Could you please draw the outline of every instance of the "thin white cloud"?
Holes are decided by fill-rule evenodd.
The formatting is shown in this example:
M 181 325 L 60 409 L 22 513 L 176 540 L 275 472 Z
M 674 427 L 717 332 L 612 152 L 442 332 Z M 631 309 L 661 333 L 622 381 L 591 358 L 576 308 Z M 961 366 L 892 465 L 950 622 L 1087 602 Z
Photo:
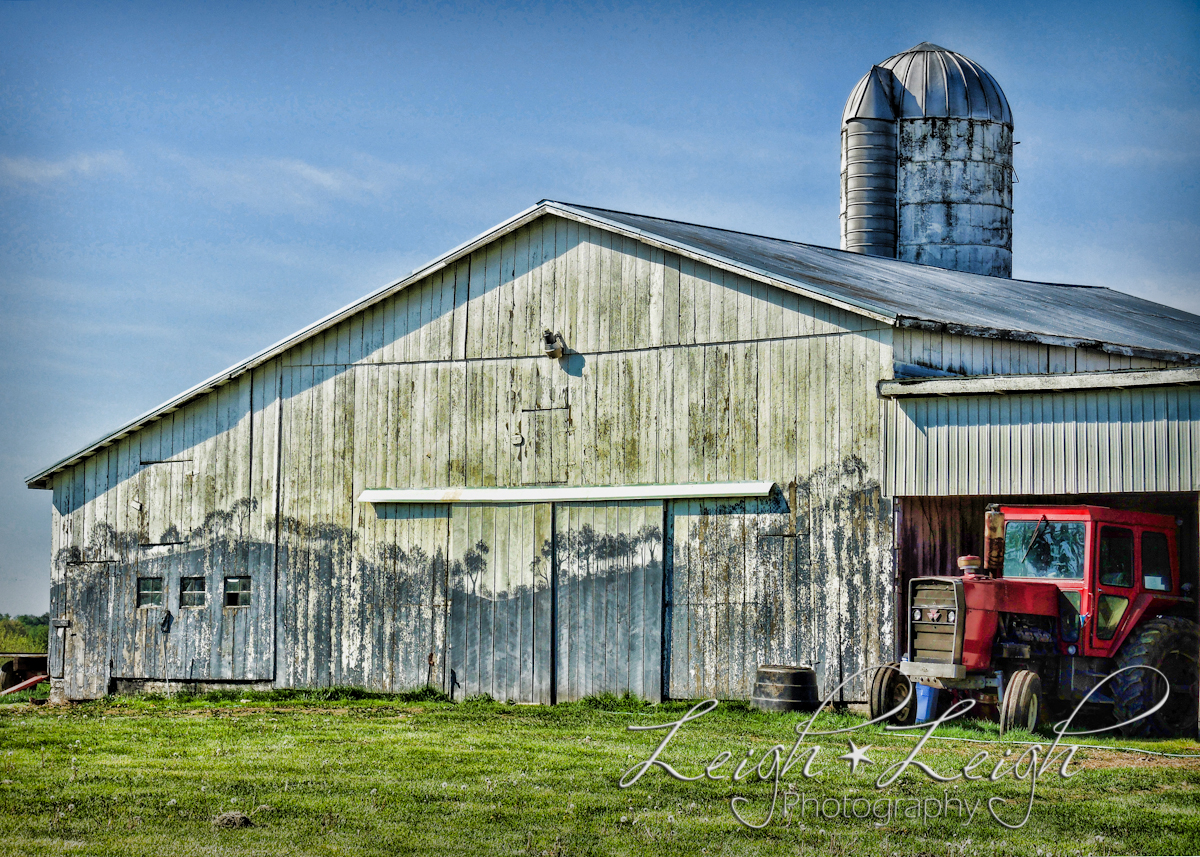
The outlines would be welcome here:
M 129 165 L 121 151 L 110 151 L 87 154 L 78 154 L 59 160 L 47 160 L 24 157 L 14 157 L 0 156 L 0 178 L 10 184 L 29 184 L 44 185 L 67 179 L 114 173 L 128 173 Z
M 173 153 L 165 156 L 185 168 L 192 186 L 207 201 L 219 207 L 241 206 L 267 213 L 312 214 L 336 202 L 364 204 L 387 198 L 403 185 L 422 180 L 423 172 L 366 156 L 355 156 L 347 166 L 323 167 L 293 158 L 222 159 L 202 158 Z

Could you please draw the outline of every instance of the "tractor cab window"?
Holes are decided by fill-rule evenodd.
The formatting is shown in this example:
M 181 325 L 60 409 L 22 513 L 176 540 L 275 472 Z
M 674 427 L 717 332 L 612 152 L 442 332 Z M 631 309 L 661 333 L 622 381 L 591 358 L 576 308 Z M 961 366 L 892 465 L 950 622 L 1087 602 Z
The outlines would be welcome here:
M 1004 575 L 1008 577 L 1079 579 L 1083 578 L 1084 560 L 1085 524 L 1081 522 L 1051 522 L 1044 517 L 1037 521 L 1009 521 L 1006 526 L 1005 541 Z
M 1100 542 L 1099 571 L 1099 583 L 1103 585 L 1127 588 L 1134 585 L 1134 534 L 1132 530 L 1120 527 L 1105 526 L 1102 531 Z
M 1096 637 L 1103 640 L 1108 640 L 1113 638 L 1128 606 L 1128 599 L 1122 596 L 1103 594 L 1098 598 L 1095 631 Z
M 1069 643 L 1078 642 L 1082 624 L 1080 611 L 1081 599 L 1081 593 L 1076 590 L 1059 590 L 1060 627 L 1062 639 Z
M 1147 531 L 1142 533 L 1141 550 L 1143 580 L 1145 589 L 1152 591 L 1171 591 L 1172 583 L 1169 546 L 1167 534 Z

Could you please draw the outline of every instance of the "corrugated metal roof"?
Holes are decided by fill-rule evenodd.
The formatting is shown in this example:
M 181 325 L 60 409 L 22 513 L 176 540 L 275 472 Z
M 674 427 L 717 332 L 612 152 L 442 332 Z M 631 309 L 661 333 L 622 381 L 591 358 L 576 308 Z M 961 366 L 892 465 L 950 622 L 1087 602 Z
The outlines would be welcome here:
M 958 333 L 1097 348 L 1200 365 L 1200 317 L 1105 288 L 1048 284 L 981 276 L 681 222 L 546 200 L 520 213 L 397 280 L 183 392 L 25 480 L 30 488 L 49 488 L 49 477 L 198 397 L 256 367 L 508 233 L 545 214 L 557 214 L 629 234 L 695 258 L 765 280 L 896 325 L 947 330 Z
M 872 102 L 867 96 L 870 90 L 883 91 L 879 84 L 885 84 L 890 104 L 896 118 L 948 117 L 990 120 L 1012 127 L 1013 119 L 1009 104 L 999 84 L 982 66 L 962 54 L 925 42 L 884 60 L 858 82 L 851 94 L 844 109 L 843 122 L 868 115 Z

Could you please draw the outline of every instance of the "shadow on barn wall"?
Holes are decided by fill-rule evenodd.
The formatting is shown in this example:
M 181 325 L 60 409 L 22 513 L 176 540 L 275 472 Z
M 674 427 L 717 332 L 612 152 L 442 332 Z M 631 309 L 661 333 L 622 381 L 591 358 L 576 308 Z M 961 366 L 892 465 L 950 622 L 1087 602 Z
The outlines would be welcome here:
M 80 565 L 106 564 L 113 619 L 97 614 L 91 628 L 110 628 L 111 676 L 203 680 L 273 680 L 281 686 L 359 685 L 390 690 L 445 683 L 451 668 L 503 699 L 525 680 L 526 663 L 538 667 L 538 645 L 558 644 L 567 695 L 621 687 L 663 688 L 644 678 L 660 666 L 665 636 L 666 678 L 672 696 L 747 697 L 758 665 L 772 662 L 814 664 L 826 688 L 871 662 L 890 659 L 895 618 L 890 564 L 891 508 L 860 459 L 849 458 L 762 498 L 730 503 L 672 502 L 665 542 L 662 526 L 645 524 L 632 533 L 608 532 L 589 524 L 564 529 L 524 554 L 527 560 L 509 565 L 484 538 L 462 548 L 452 548 L 448 513 L 434 520 L 424 542 L 378 541 L 342 525 L 282 518 L 278 544 L 247 536 L 255 502 L 243 498 L 184 534 L 171 527 L 151 546 L 145 533 L 118 531 L 102 523 L 93 527 L 85 549 L 63 549 L 56 558 L 68 580 L 54 595 L 65 606 Z M 162 607 L 150 610 L 137 607 L 137 578 L 163 577 Z M 253 595 L 246 607 L 224 607 L 224 579 L 249 576 Z M 203 607 L 179 607 L 183 577 L 204 578 L 206 595 Z M 158 621 L 168 608 L 177 620 L 165 645 Z M 859 698 L 865 688 L 847 686 L 845 698 Z M 550 580 L 556 549 L 558 575 Z M 620 678 L 641 671 L 644 680 Z

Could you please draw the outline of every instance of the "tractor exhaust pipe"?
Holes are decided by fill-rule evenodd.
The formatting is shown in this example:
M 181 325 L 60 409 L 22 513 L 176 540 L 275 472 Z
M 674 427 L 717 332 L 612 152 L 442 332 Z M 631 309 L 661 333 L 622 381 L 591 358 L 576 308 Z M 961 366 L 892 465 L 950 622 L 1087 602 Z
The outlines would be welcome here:
M 1005 518 L 998 504 L 988 504 L 985 514 L 985 528 L 983 558 L 983 574 L 1000 579 L 1003 575 L 1005 548 Z

